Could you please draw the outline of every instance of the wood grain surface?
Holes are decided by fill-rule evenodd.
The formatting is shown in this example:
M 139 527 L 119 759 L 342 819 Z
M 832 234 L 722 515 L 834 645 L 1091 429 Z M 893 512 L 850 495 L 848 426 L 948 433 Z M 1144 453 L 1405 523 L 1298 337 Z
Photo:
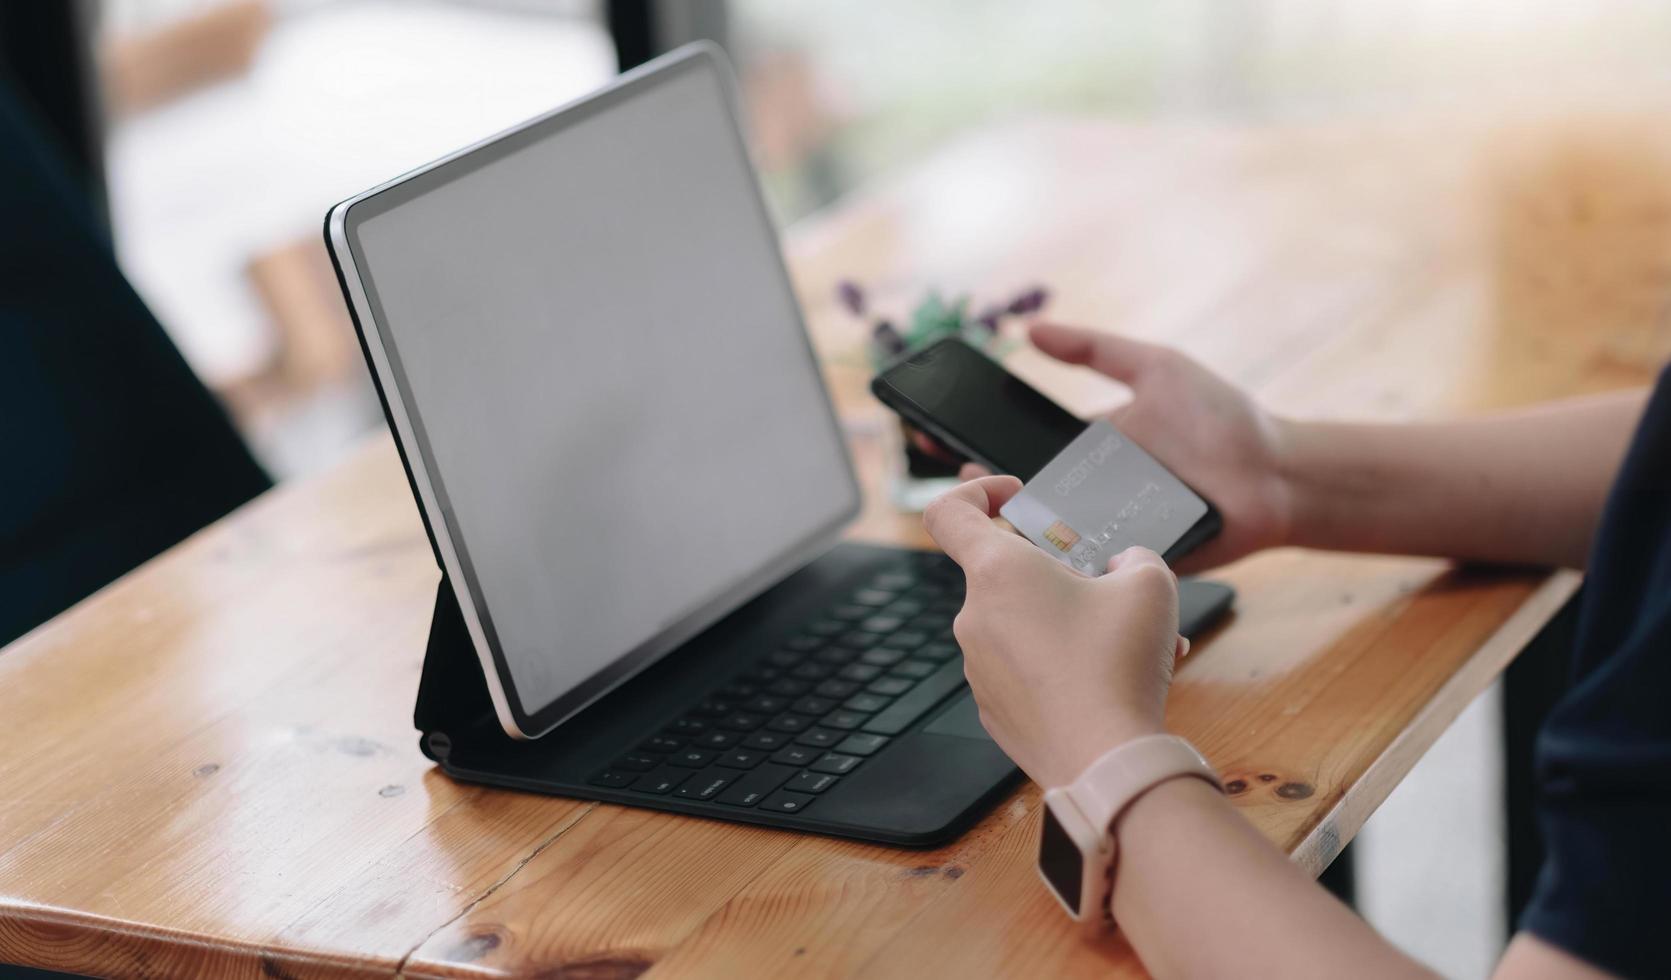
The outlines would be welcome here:
M 921 977 L 1135 975 L 1142 968 L 1119 940 L 1083 943 L 1034 878 L 1038 790 L 1025 785 L 958 841 L 934 851 L 906 851 L 603 805 L 463 786 L 437 773 L 417 751 L 411 713 L 436 570 L 390 442 L 380 435 L 330 473 L 276 489 L 0 652 L 0 961 L 115 976 Z M 855 537 L 920 545 L 918 519 L 893 511 L 882 491 L 898 431 L 865 393 L 858 329 L 833 306 L 834 282 L 854 276 L 901 313 L 927 285 L 994 298 L 1036 281 L 1053 289 L 1055 315 L 1173 342 L 1288 414 L 1394 419 L 1442 414 L 1644 381 L 1665 349 L 1664 327 L 1642 284 L 1670 267 L 1640 246 L 1669 213 L 1671 170 L 1639 166 L 1643 153 L 1574 151 L 1648 131 L 1494 126 L 1471 120 L 1347 130 L 1162 129 L 1038 119 L 978 132 L 792 230 L 788 240 L 794 274 L 868 490 Z M 1222 571 L 1240 592 L 1237 612 L 1181 666 L 1168 720 L 1220 767 L 1247 819 L 1314 872 L 1336 854 L 1441 732 L 1577 587 L 1574 573 L 1458 568 L 1442 561 L 1285 552 L 1265 553 Z M 1116 404 L 1118 388 L 1021 350 L 1015 368 L 1082 412 Z M 1600 186 L 1615 188 L 1582 222 L 1571 215 Z M 1587 322 L 1577 290 L 1608 314 Z M 1634 292 L 1614 308 L 1604 301 L 1622 281 Z M 1561 278 L 1579 252 L 1586 275 Z

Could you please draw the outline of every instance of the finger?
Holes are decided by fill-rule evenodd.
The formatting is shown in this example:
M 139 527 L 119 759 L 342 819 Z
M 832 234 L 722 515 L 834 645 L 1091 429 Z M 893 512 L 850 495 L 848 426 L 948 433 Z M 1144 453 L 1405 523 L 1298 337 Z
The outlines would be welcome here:
M 961 458 L 931 436 L 915 428 L 910 428 L 908 432 L 908 437 L 915 448 L 929 456 L 948 462 L 956 462 Z
M 1021 487 L 1021 482 L 1012 476 L 991 476 L 961 484 L 932 501 L 923 514 L 924 525 L 929 534 L 948 556 L 961 565 L 970 558 L 985 544 L 1008 537 L 1007 533 L 995 525 L 991 519 L 999 510 Z
M 1160 350 L 1157 346 L 1109 333 L 1046 323 L 1036 323 L 1030 329 L 1030 337 L 1034 345 L 1049 356 L 1068 363 L 1084 365 L 1125 384 L 1133 384 Z
M 1122 569 L 1130 569 L 1140 565 L 1152 565 L 1166 570 L 1171 574 L 1171 569 L 1159 555 L 1150 549 L 1138 546 L 1132 546 L 1110 558 L 1106 568 L 1110 572 Z
M 958 475 L 960 480 L 966 482 L 980 479 L 993 475 L 989 469 L 977 463 L 965 463 L 960 469 Z
M 1180 634 L 1177 638 L 1175 649 L 1175 660 L 1180 660 L 1190 652 L 1192 644 L 1188 638 Z

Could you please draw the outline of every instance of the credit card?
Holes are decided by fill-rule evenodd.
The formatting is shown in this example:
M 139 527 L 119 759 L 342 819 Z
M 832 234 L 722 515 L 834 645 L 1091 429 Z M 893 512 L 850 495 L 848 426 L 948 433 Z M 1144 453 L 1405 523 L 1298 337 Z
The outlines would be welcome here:
M 1060 561 L 1091 577 L 1105 573 L 1109 559 L 1130 547 L 1143 546 L 1163 555 L 1207 514 L 1207 503 L 1105 419 L 1091 424 L 1041 470 L 999 511 L 1019 532 Z

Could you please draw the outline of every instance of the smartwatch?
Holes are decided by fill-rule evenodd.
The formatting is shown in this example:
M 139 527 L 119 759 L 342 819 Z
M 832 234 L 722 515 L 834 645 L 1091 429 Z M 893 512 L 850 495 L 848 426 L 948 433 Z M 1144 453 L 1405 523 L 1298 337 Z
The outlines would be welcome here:
M 1224 791 L 1219 777 L 1195 748 L 1178 736 L 1161 734 L 1141 737 L 1119 745 L 1092 763 L 1072 784 L 1045 792 L 1038 863 L 1039 875 L 1071 916 L 1093 933 L 1112 924 L 1111 895 L 1117 850 L 1112 827 L 1123 811 L 1151 788 L 1177 777 L 1197 777 Z

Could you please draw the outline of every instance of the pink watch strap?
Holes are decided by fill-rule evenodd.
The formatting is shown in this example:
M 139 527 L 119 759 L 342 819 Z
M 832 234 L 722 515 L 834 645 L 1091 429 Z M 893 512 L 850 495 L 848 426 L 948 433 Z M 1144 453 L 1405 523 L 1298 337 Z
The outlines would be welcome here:
M 1202 755 L 1180 736 L 1161 734 L 1137 738 L 1117 746 L 1091 764 L 1067 790 L 1076 804 L 1095 826 L 1111 833 L 1114 821 L 1135 800 L 1156 785 L 1179 776 L 1194 776 L 1205 780 L 1223 792 L 1223 786 L 1218 776 Z

